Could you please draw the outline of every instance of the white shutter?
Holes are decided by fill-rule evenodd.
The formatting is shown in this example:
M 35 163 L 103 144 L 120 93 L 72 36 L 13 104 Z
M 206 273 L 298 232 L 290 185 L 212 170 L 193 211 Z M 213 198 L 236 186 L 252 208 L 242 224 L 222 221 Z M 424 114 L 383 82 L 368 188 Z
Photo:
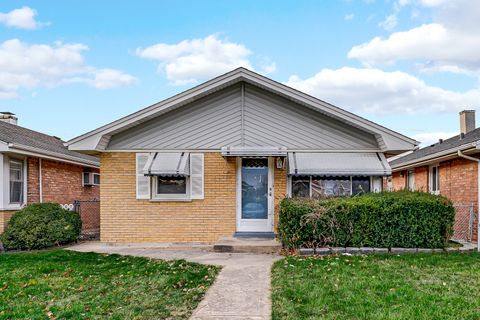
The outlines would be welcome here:
M 150 177 L 143 174 L 142 171 L 149 157 L 149 153 L 137 153 L 136 156 L 136 199 L 150 199 Z
M 190 175 L 191 199 L 204 199 L 204 154 L 190 154 Z

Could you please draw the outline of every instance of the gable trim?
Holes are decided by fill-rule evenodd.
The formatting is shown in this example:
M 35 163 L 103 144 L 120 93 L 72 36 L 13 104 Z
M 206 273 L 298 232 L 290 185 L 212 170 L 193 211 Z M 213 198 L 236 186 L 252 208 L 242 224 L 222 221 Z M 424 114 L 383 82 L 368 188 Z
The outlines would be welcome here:
M 383 135 L 389 135 L 401 140 L 405 145 L 405 149 L 413 149 L 418 143 L 417 141 L 335 106 L 280 83 L 260 75 L 244 68 L 239 68 L 157 103 L 70 140 L 66 144 L 71 150 L 93 150 L 104 151 L 112 135 L 120 132 L 156 117 L 170 110 L 181 106 L 233 84 L 243 81 L 285 97 L 303 105 L 365 131 L 374 134 L 377 138 L 384 142 Z M 388 146 L 381 142 L 382 151 L 388 150 Z M 88 144 L 85 140 L 89 140 Z

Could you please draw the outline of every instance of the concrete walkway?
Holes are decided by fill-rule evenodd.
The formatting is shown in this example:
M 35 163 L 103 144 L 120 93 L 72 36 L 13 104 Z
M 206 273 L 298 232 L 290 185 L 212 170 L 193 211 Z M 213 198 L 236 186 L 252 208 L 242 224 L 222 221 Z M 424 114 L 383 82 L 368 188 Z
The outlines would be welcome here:
M 238 253 L 218 253 L 212 252 L 206 248 L 196 248 L 160 247 L 136 245 L 110 245 L 98 242 L 88 242 L 70 247 L 69 250 L 84 252 L 114 253 L 124 255 L 139 256 L 167 260 L 180 259 L 205 264 L 223 266 L 222 270 L 202 301 L 194 312 L 191 318 L 196 320 L 213 319 L 270 319 L 271 313 L 271 298 L 270 273 L 273 262 L 281 258 L 279 255 Z

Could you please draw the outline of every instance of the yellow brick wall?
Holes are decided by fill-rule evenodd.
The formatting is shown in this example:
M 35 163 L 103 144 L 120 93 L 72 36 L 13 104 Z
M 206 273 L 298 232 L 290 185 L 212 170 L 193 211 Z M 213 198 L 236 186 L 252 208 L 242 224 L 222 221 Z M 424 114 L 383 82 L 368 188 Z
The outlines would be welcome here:
M 174 201 L 157 202 L 148 200 L 136 200 L 135 153 L 104 153 L 101 157 L 101 163 L 102 181 L 100 193 L 101 205 L 101 240 L 109 242 L 215 242 L 222 236 L 232 236 L 236 228 L 236 161 L 234 157 L 228 158 L 228 170 L 225 160 L 220 153 L 205 153 L 204 159 L 205 199 L 186 202 Z M 278 204 L 286 192 L 286 171 L 275 169 L 274 178 L 274 190 L 276 214 L 274 220 L 278 222 Z
M 1 235 L 4 231 L 8 223 L 8 222 L 15 211 L 0 211 L 0 233 Z

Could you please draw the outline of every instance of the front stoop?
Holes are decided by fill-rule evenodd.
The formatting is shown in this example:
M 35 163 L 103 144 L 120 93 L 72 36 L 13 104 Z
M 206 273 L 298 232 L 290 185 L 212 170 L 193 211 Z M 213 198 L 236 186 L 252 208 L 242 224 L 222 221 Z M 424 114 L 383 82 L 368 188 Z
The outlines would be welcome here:
M 249 237 L 245 237 L 239 238 L 232 237 L 230 238 L 225 238 L 221 239 L 213 245 L 213 250 L 216 252 L 222 252 L 245 253 L 263 253 L 265 254 L 280 253 L 282 247 L 280 243 L 275 239 L 270 239 Z

